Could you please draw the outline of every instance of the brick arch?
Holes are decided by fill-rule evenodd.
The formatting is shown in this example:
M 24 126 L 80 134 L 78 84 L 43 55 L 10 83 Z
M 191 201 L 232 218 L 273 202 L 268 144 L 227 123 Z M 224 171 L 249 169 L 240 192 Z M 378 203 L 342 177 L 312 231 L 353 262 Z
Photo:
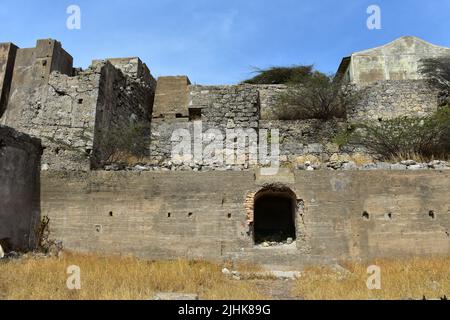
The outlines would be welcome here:
M 254 234 L 254 218 L 255 204 L 261 197 L 273 195 L 282 195 L 291 199 L 294 212 L 294 224 L 295 222 L 295 218 L 299 213 L 302 218 L 303 216 L 303 200 L 299 199 L 294 191 L 289 187 L 283 184 L 279 183 L 273 183 L 264 185 L 258 190 L 249 192 L 246 196 L 244 205 L 246 212 L 246 222 L 249 234 Z

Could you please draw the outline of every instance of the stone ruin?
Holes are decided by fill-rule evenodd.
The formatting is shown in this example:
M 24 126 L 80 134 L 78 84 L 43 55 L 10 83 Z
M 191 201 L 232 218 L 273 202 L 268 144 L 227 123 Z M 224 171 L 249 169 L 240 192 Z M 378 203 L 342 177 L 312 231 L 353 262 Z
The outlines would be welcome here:
M 345 258 L 366 258 L 401 254 L 442 253 L 449 247 L 448 224 L 449 207 L 447 196 L 450 179 L 445 161 L 426 164 L 406 163 L 397 164 L 375 163 L 363 148 L 352 146 L 339 146 L 332 141 L 335 135 L 355 121 L 378 121 L 399 116 L 424 116 L 438 109 L 439 92 L 419 76 L 418 60 L 450 53 L 450 48 L 437 47 L 414 37 L 403 37 L 385 46 L 357 53 L 343 60 L 338 71 L 352 88 L 363 93 L 363 101 L 347 112 L 347 117 L 324 122 L 319 120 L 278 120 L 276 113 L 275 95 L 287 89 L 282 85 L 193 85 L 187 76 L 167 76 L 154 79 L 145 63 L 136 57 L 96 60 L 85 70 L 74 68 L 72 58 L 56 40 L 38 40 L 34 48 L 21 49 L 11 43 L 0 43 L 0 138 L 10 155 L 0 154 L 1 192 L 21 199 L 21 206 L 7 197 L 0 198 L 0 239 L 12 239 L 16 247 L 34 247 L 33 233 L 38 215 L 50 217 L 53 235 L 69 249 L 115 253 L 128 252 L 150 258 L 196 257 L 212 259 L 235 259 L 290 264 Z M 258 165 L 217 163 L 204 163 L 192 158 L 190 162 L 176 163 L 173 158 L 174 131 L 180 130 L 193 139 L 189 145 L 194 151 L 196 135 L 205 138 L 209 129 L 224 132 L 237 129 L 259 133 L 263 129 L 279 129 L 281 169 L 273 176 L 262 176 Z M 114 142 L 136 127 L 144 143 L 138 158 L 132 154 L 122 154 L 120 159 L 114 159 Z M 270 242 L 287 244 L 285 253 L 258 251 L 271 249 Z M 381 172 L 343 172 L 336 169 L 377 169 Z M 14 175 L 27 180 L 21 192 Z M 367 164 L 356 168 L 355 157 Z M 412 172 L 418 169 L 437 169 L 433 172 Z M 223 136 L 220 141 L 225 146 L 229 137 Z M 281 216 L 270 216 L 279 209 Z M 387 238 L 398 244 L 382 242 Z M 231 138 L 235 143 L 240 135 Z M 40 213 L 36 206 L 39 197 Z
M 146 144 L 137 164 L 138 168 L 157 169 L 165 168 L 181 170 L 202 169 L 230 169 L 229 165 L 190 163 L 175 166 L 171 153 L 173 145 L 172 136 L 175 130 L 187 130 L 194 136 L 194 122 L 201 120 L 203 133 L 212 128 L 222 130 L 251 129 L 257 132 L 261 129 L 278 129 L 280 133 L 280 159 L 282 163 L 301 165 L 307 162 L 315 165 L 349 159 L 353 155 L 366 158 L 364 151 L 353 146 L 339 146 L 332 142 L 336 134 L 353 122 L 379 120 L 406 115 L 424 116 L 437 109 L 439 92 L 422 79 L 418 71 L 418 62 L 421 58 L 450 54 L 450 49 L 435 46 L 414 37 L 403 37 L 385 46 L 364 51 L 343 59 L 338 71 L 348 82 L 362 92 L 363 99 L 347 113 L 347 119 L 337 119 L 325 122 L 317 120 L 277 120 L 275 96 L 287 88 L 282 85 L 246 85 L 210 86 L 192 85 L 187 76 L 173 76 L 161 77 L 156 81 L 145 64 L 138 58 L 125 58 L 97 60 L 86 70 L 74 68 L 72 58 L 56 40 L 38 40 L 35 48 L 19 49 L 12 43 L 0 44 L 0 123 L 41 139 L 44 147 L 42 170 L 69 170 L 124 169 L 123 162 L 120 167 L 111 157 L 111 141 L 128 132 L 131 125 L 140 127 Z M 231 166 L 236 170 L 249 168 L 242 164 Z

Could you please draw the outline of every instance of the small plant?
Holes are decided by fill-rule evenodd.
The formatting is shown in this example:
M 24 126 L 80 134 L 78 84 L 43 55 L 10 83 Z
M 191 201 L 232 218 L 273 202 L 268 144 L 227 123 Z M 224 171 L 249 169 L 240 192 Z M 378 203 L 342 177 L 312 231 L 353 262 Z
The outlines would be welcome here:
M 54 240 L 50 238 L 50 229 L 49 227 L 50 223 L 50 219 L 48 216 L 44 216 L 41 220 L 40 224 L 36 232 L 38 241 L 38 250 L 43 252 L 47 254 L 52 252 L 58 254 L 63 248 L 62 243 Z
M 354 133 L 355 127 L 353 126 L 348 126 L 346 129 L 346 130 L 339 132 L 333 137 L 332 142 L 333 143 L 337 144 L 340 147 L 345 145 L 349 143 Z

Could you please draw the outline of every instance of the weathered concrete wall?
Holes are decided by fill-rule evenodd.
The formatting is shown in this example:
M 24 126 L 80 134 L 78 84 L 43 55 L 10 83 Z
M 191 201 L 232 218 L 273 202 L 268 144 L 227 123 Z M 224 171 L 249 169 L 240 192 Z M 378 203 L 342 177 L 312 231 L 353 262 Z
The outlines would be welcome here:
M 31 135 L 41 138 L 45 148 L 42 160 L 43 170 L 90 170 L 90 155 L 93 149 L 96 104 L 98 99 L 101 68 L 83 71 L 72 77 L 58 73 L 50 73 L 47 91 L 42 93 L 42 98 L 37 101 L 30 101 L 31 107 L 22 113 L 24 120 L 28 120 L 22 127 Z
M 16 56 L 17 48 L 14 44 L 10 43 L 0 43 L 0 117 L 1 117 L 6 108 L 8 102 L 9 94 L 13 72 L 15 58 Z
M 42 150 L 39 140 L 33 139 L 10 128 L 6 127 L 0 125 L 0 241 L 3 246 L 10 246 L 9 250 L 21 250 L 33 248 L 36 244 L 36 229 L 39 225 L 40 213 L 40 157 Z
M 357 104 L 347 110 L 347 119 L 349 122 L 370 121 L 376 121 L 390 119 L 403 116 L 416 117 L 422 117 L 436 111 L 438 107 L 439 90 L 431 85 L 425 80 L 400 80 L 398 81 L 390 80 L 388 81 L 379 81 L 363 87 L 359 87 L 359 93 L 360 99 Z
M 188 111 L 189 99 L 189 89 L 190 81 L 187 76 L 166 76 L 164 77 L 159 77 L 157 81 L 157 86 L 156 88 L 153 117 L 156 118 L 163 118 L 188 117 L 189 115 Z
M 7 108 L 1 119 L 1 123 L 20 130 L 26 132 L 25 128 L 29 120 L 24 114 L 34 107 L 30 102 L 44 102 L 47 85 L 51 72 L 56 71 L 64 74 L 71 75 L 73 71 L 72 64 L 72 57 L 66 53 L 59 42 L 49 39 L 44 40 L 38 40 L 35 48 L 18 49 L 14 66 L 10 95 Z
M 318 262 L 322 263 L 346 259 L 367 259 L 377 257 L 404 257 L 414 255 L 448 255 L 450 247 L 450 206 L 448 195 L 450 184 L 450 172 L 429 171 L 409 172 L 370 171 L 340 172 L 311 172 L 282 170 L 278 176 L 261 176 L 252 172 L 140 172 L 44 173 L 42 177 L 42 214 L 51 217 L 50 227 L 53 237 L 62 241 L 65 247 L 70 250 L 99 252 L 103 254 L 132 254 L 151 259 L 186 257 L 217 260 L 234 259 L 286 267 Z M 275 247 L 265 248 L 254 246 L 249 222 L 252 218 L 253 197 L 257 192 L 272 182 L 281 182 L 295 193 L 299 204 L 296 215 L 297 241 L 293 248 Z
M 450 56 L 450 48 L 437 46 L 415 37 L 409 36 L 405 36 L 383 46 L 359 52 L 352 54 L 345 73 L 350 82 L 360 85 L 367 85 L 374 82 L 382 80 L 415 80 L 423 78 L 419 71 L 421 65 L 420 60 L 424 58 L 428 58 L 442 56 Z M 343 63 L 347 60 L 344 59 Z

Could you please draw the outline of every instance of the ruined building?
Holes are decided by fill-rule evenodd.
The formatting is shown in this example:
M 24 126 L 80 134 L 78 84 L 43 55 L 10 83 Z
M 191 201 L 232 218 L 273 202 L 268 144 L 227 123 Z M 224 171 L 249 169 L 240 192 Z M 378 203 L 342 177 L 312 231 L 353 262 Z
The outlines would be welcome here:
M 0 192 L 9 195 L 0 199 L 0 240 L 13 237 L 11 232 L 22 215 L 29 228 L 27 232 L 18 227 L 32 248 L 37 210 L 12 206 L 11 198 L 28 199 L 33 207 L 39 197 L 40 216 L 50 217 L 51 236 L 70 250 L 107 253 L 132 254 L 147 258 L 172 258 L 179 257 L 250 261 L 284 267 L 309 263 L 321 263 L 339 260 L 429 254 L 447 254 L 450 246 L 450 204 L 448 200 L 450 173 L 444 163 L 421 168 L 406 165 L 370 163 L 370 157 L 362 148 L 334 144 L 335 135 L 354 121 L 379 121 L 401 115 L 422 116 L 437 110 L 437 90 L 420 78 L 417 68 L 420 58 L 449 54 L 450 49 L 437 47 L 413 37 L 403 37 L 385 46 L 361 52 L 344 59 L 338 71 L 354 89 L 363 93 L 363 99 L 347 113 L 347 118 L 324 122 L 319 120 L 278 120 L 275 111 L 275 96 L 287 88 L 282 85 L 248 85 L 206 86 L 192 85 L 187 76 L 171 76 L 154 79 L 146 65 L 138 58 L 96 60 L 85 70 L 74 68 L 71 57 L 56 40 L 39 40 L 34 48 L 21 49 L 10 43 L 0 45 L 0 124 L 14 129 L 33 138 L 27 138 L 5 127 L 0 127 L 0 174 L 2 181 Z M 263 174 L 260 166 L 245 161 L 231 164 L 223 160 L 229 148 L 239 148 L 238 142 L 247 135 L 260 134 L 263 130 L 279 129 L 281 167 L 272 175 Z M 147 141 L 139 158 L 122 153 L 119 162 L 115 157 L 114 142 L 137 133 Z M 212 133 L 225 154 L 214 153 L 215 161 L 206 163 L 195 157 L 196 150 L 204 153 Z M 174 144 L 185 138 L 194 156 L 179 164 L 172 155 Z M 18 191 L 13 175 L 22 177 L 34 191 Z M 349 166 L 351 156 L 366 159 L 369 163 L 361 168 Z M 39 158 L 41 169 L 40 182 L 31 168 L 38 168 Z M 22 160 L 14 163 L 20 157 L 31 160 L 25 165 Z M 12 242 L 22 246 L 20 239 Z M 41 139 L 42 149 L 35 138 Z

